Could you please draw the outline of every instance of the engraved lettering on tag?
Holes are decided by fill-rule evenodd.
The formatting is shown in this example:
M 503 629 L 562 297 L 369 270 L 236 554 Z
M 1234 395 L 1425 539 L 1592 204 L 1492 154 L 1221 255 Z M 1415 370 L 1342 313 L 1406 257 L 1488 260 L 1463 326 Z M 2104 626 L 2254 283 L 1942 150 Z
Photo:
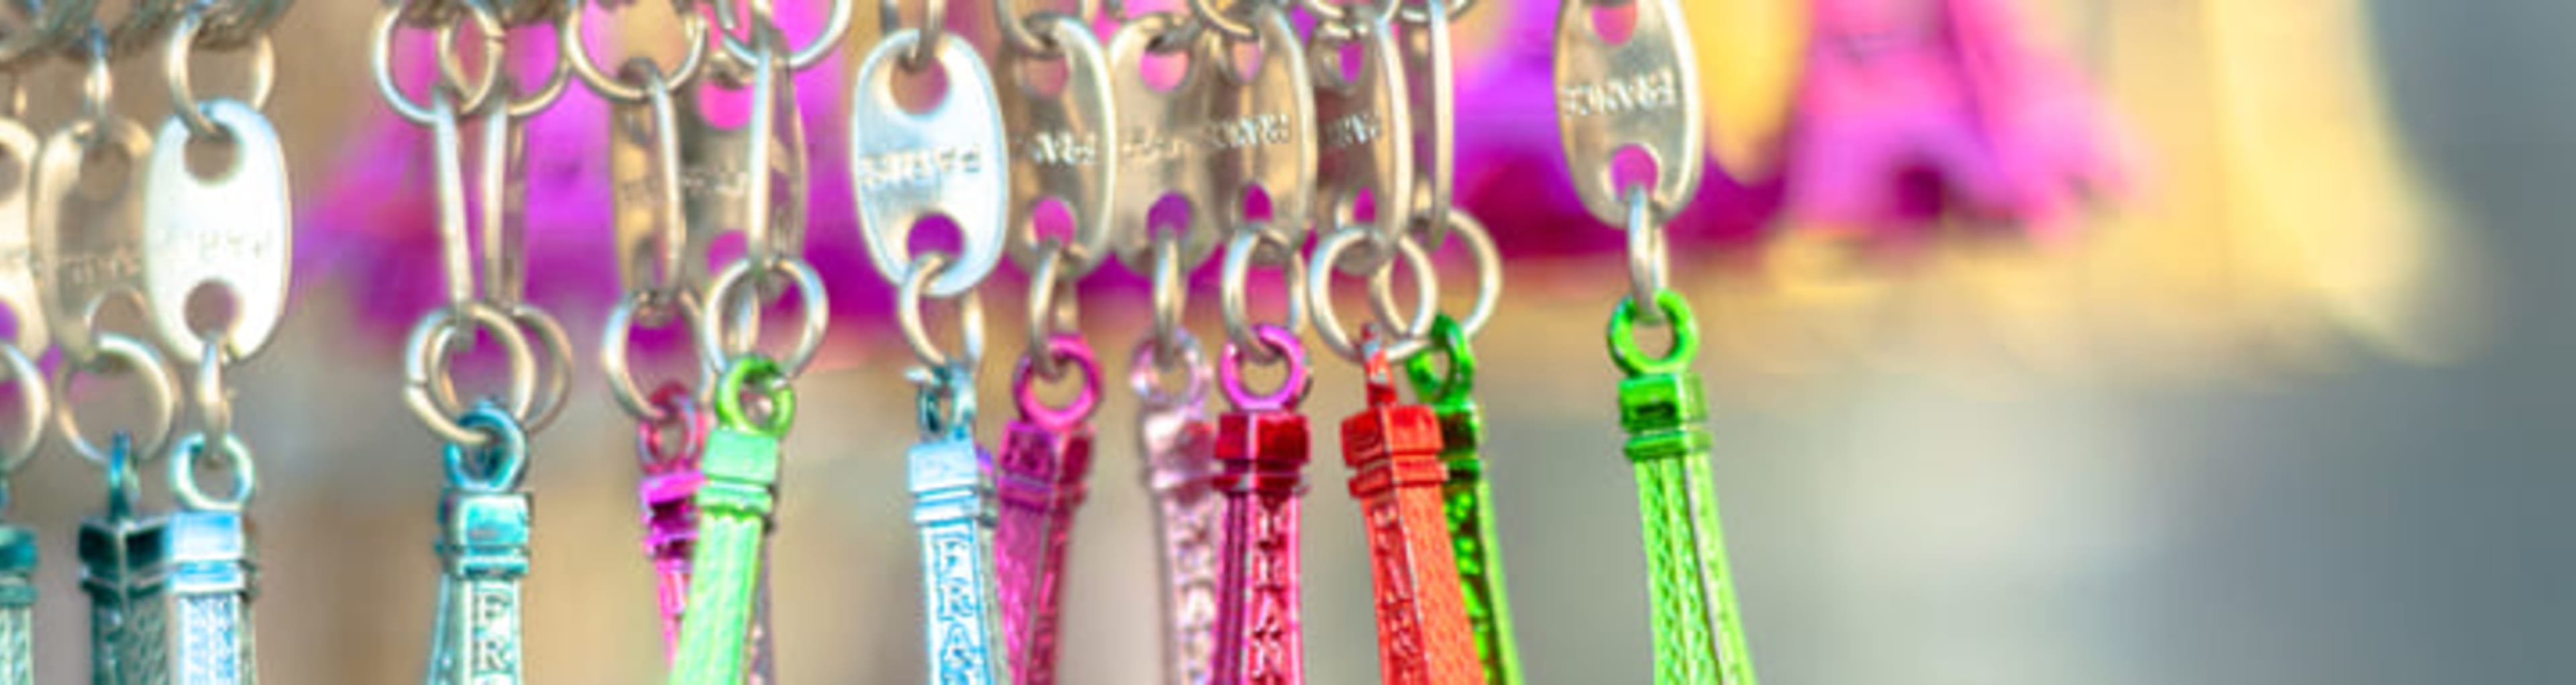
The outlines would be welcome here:
M 1674 108 L 1680 105 L 1677 74 L 1672 69 L 1662 69 L 1650 73 L 1594 83 L 1579 83 L 1566 86 L 1560 95 L 1563 101 L 1561 108 L 1570 116 L 1578 117 L 1629 113 Z
M 1331 148 L 1340 148 L 1364 146 L 1384 136 L 1384 125 L 1375 112 L 1360 112 L 1328 121 L 1323 124 L 1322 141 L 1325 146 Z
M 858 159 L 854 174 L 860 178 L 863 191 L 895 187 L 935 187 L 951 176 L 960 176 L 978 173 L 983 167 L 982 150 L 965 147 L 943 147 L 926 150 L 909 150 L 865 156 Z
M 1010 146 L 1018 152 L 1018 158 L 1043 166 L 1056 167 L 1083 167 L 1097 165 L 1101 159 L 1098 148 L 1088 141 L 1086 134 L 1068 130 L 1033 131 L 1015 137 Z

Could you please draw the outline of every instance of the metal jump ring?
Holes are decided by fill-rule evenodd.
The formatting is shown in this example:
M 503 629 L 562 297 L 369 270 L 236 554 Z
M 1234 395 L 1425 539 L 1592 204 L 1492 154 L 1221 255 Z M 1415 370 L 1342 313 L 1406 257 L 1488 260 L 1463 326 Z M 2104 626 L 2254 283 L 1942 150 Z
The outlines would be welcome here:
M 219 136 L 223 130 L 219 124 L 205 114 L 194 92 L 191 82 L 190 59 L 195 38 L 204 25 L 203 11 L 193 9 L 184 14 L 166 44 L 163 65 L 168 92 L 174 110 L 194 136 Z M 247 102 L 253 109 L 265 109 L 273 94 L 276 75 L 276 58 L 273 41 L 265 33 L 255 37 L 249 44 L 252 51 L 251 85 Z
M 1287 313 L 1283 327 L 1294 333 L 1309 320 L 1310 295 L 1299 280 L 1307 270 L 1306 259 L 1283 236 L 1267 227 L 1255 225 L 1240 231 L 1227 247 L 1220 277 L 1220 300 L 1223 322 L 1230 341 L 1247 350 L 1255 364 L 1267 364 L 1277 362 L 1276 352 L 1268 346 L 1256 344 L 1255 324 L 1249 314 L 1248 296 L 1250 273 L 1256 255 L 1265 247 L 1275 247 L 1288 256 L 1280 271 L 1288 297 Z
M 914 45 L 912 52 L 902 57 L 902 65 L 909 70 L 917 70 L 932 63 L 947 36 L 946 23 L 946 0 L 926 0 L 921 25 L 918 29 L 919 39 Z M 900 14 L 901 0 L 880 0 L 880 35 L 891 35 L 898 32 L 904 26 Z
M 1196 406 L 1204 402 L 1211 380 L 1201 344 L 1193 335 L 1184 330 L 1177 333 L 1178 339 L 1169 343 L 1180 351 L 1174 355 L 1187 381 L 1179 393 L 1167 392 L 1162 377 L 1167 365 L 1162 362 L 1164 344 L 1155 340 L 1142 341 L 1132 356 L 1130 370 L 1130 387 L 1139 397 L 1150 404 Z
M 1338 25 L 1357 32 L 1364 27 L 1391 21 L 1403 0 L 1379 0 L 1362 8 L 1351 8 L 1336 4 L 1331 0 L 1303 0 L 1302 4 L 1316 17 L 1319 25 Z M 1374 15 L 1364 16 L 1359 13 L 1361 9 L 1368 9 Z
M 1655 302 L 1658 294 L 1667 288 L 1669 263 L 1665 235 L 1661 227 L 1652 224 L 1649 195 L 1642 185 L 1628 192 L 1627 251 L 1629 262 L 1630 301 L 1640 303 L 1639 320 L 1649 324 L 1662 324 L 1664 319 L 1661 308 L 1646 305 Z
M 1181 322 L 1186 306 L 1187 284 L 1179 264 L 1179 240 L 1167 234 L 1156 238 L 1153 244 L 1151 303 L 1152 342 L 1156 345 L 1157 362 L 1169 363 L 1175 353 L 1173 345 L 1188 335 Z
M 1198 23 L 1216 29 L 1219 34 L 1236 41 L 1256 41 L 1260 38 L 1257 29 L 1248 21 L 1236 16 L 1218 4 L 1218 0 L 1189 0 L 1188 7 Z M 1269 3 L 1273 0 L 1238 0 L 1240 6 Z
M 238 512 L 243 510 L 256 491 L 256 474 L 255 459 L 246 444 L 233 435 L 209 436 L 203 433 L 189 433 L 171 447 L 169 476 L 174 497 L 181 503 L 183 509 L 194 511 Z M 195 478 L 202 459 L 210 456 L 221 457 L 221 463 L 231 466 L 234 491 L 229 496 L 218 498 L 205 492 Z
M 655 390 L 648 401 L 659 417 L 640 421 L 638 427 L 638 457 L 643 470 L 649 474 L 660 474 L 683 468 L 692 468 L 702 454 L 707 437 L 713 426 L 713 415 L 704 409 L 705 403 L 696 395 L 713 386 L 711 382 L 695 390 L 676 381 L 666 381 Z M 671 429 L 678 429 L 678 445 L 672 445 Z
M 1077 333 L 1079 328 L 1062 313 L 1063 296 L 1069 294 L 1071 284 L 1061 281 L 1065 250 L 1060 242 L 1049 240 L 1042 246 L 1037 267 L 1031 272 L 1025 326 L 1029 351 L 1048 349 L 1059 332 Z M 1062 378 L 1063 369 L 1054 355 L 1033 355 L 1035 371 L 1041 378 L 1051 381 Z M 1067 291 L 1059 291 L 1058 287 L 1066 287 Z
M 547 74 L 545 82 L 536 90 L 520 91 L 516 86 L 515 76 L 504 75 L 511 83 L 505 95 L 504 110 L 512 120 L 526 120 L 548 110 L 567 92 L 572 81 L 572 68 L 559 43 L 552 68 Z M 442 51 L 442 59 L 450 53 Z
M 640 311 L 652 303 L 654 295 L 649 291 L 634 291 L 611 310 L 604 327 L 600 353 L 601 361 L 615 400 L 631 416 L 649 423 L 661 423 L 670 420 L 658 403 L 643 392 L 633 377 L 629 349 Z M 696 336 L 702 313 L 694 297 L 677 296 L 678 322 L 691 335 Z M 703 393 L 713 385 L 714 365 L 703 360 L 693 366 L 699 370 L 698 392 Z
M 434 49 L 440 54 L 442 77 L 433 80 L 431 88 L 452 87 L 462 99 L 454 111 L 463 112 L 479 111 L 494 91 L 500 80 L 500 69 L 506 53 L 506 32 L 497 17 L 483 3 L 462 3 L 479 32 L 483 34 L 487 52 L 480 71 L 479 84 L 469 88 L 460 84 L 449 84 L 446 65 L 455 33 L 461 23 L 445 24 L 434 30 L 438 44 Z M 433 107 L 404 94 L 395 80 L 393 66 L 393 39 L 403 17 L 403 5 L 395 4 L 378 10 L 370 52 L 370 59 L 379 93 L 391 109 L 406 119 L 420 125 L 429 125 L 438 117 Z
M 568 12 L 560 24 L 559 51 L 574 73 L 594 91 L 603 97 L 619 103 L 637 104 L 646 102 L 647 94 L 642 88 L 625 82 L 601 70 L 589 53 L 583 38 L 583 22 L 586 11 Z M 698 13 L 683 13 L 680 22 L 688 48 L 677 70 L 666 72 L 666 80 L 672 89 L 683 87 L 697 75 L 706 61 L 709 28 L 705 16 Z
M 534 332 L 542 355 L 536 366 L 541 375 L 531 413 L 524 417 L 522 430 L 532 433 L 541 431 L 555 420 L 567 403 L 575 359 L 569 335 L 559 320 L 541 308 L 523 302 L 504 309 L 510 318 L 525 330 Z
M 1284 361 L 1286 370 L 1280 386 L 1268 393 L 1256 393 L 1246 386 L 1241 372 L 1244 362 L 1243 346 L 1229 342 L 1224 347 L 1217 366 L 1219 383 L 1233 407 L 1240 411 L 1293 410 L 1301 404 L 1311 386 L 1311 365 L 1307 358 L 1306 349 L 1296 334 L 1282 327 L 1268 324 L 1256 325 L 1255 343 L 1273 348 L 1273 354 Z
M 1053 429 L 1068 430 L 1088 421 L 1100 403 L 1103 373 L 1091 349 L 1079 335 L 1057 335 L 1050 337 L 1046 345 L 1030 349 L 1023 357 L 1013 377 L 1013 394 L 1023 417 L 1033 423 Z M 1069 364 L 1079 370 L 1081 377 L 1079 394 L 1064 406 L 1049 406 L 1034 389 L 1038 379 L 1034 367 L 1038 359 L 1050 359 L 1061 365 Z
M 1371 240 L 1365 229 L 1344 228 L 1325 237 L 1317 246 L 1307 270 L 1307 297 L 1318 335 L 1333 352 L 1353 360 L 1361 359 L 1362 351 L 1342 326 L 1332 303 L 1331 288 L 1335 265 L 1344 251 Z M 1389 361 L 1401 361 L 1419 353 L 1428 346 L 1427 332 L 1437 310 L 1438 288 L 1436 273 L 1420 245 L 1406 235 L 1396 241 L 1398 253 L 1408 268 L 1415 269 L 1417 311 L 1404 327 L 1387 333 L 1397 339 L 1385 345 Z M 1381 324 L 1392 324 L 1396 317 L 1391 316 L 1392 300 L 1387 294 L 1396 260 L 1389 259 L 1370 276 L 1372 308 L 1377 310 Z
M 785 59 L 789 71 L 803 71 L 834 54 L 853 23 L 855 0 L 831 0 L 831 7 L 823 31 L 803 48 L 790 51 Z M 731 59 L 744 63 L 756 63 L 758 45 L 747 44 L 733 35 L 742 28 L 734 24 L 733 0 L 718 0 L 717 16 L 719 29 L 716 33 L 721 48 Z
M 782 272 L 789 276 L 800 294 L 801 324 L 794 345 L 780 362 L 788 377 L 793 378 L 805 372 L 818 353 L 829 326 L 829 304 L 821 277 L 809 263 L 800 258 L 781 255 L 760 271 L 773 273 Z M 745 283 L 758 284 L 749 278 L 760 265 L 749 259 L 740 259 L 731 263 L 711 281 L 705 310 L 700 311 L 696 341 L 703 361 L 712 364 L 727 364 L 752 353 L 757 341 L 746 334 L 737 346 L 725 329 L 726 317 L 708 313 L 736 301 L 737 292 Z
M 993 12 L 1004 36 L 1017 49 L 1042 58 L 1053 58 L 1062 54 L 1061 46 L 1046 32 L 1031 28 L 1055 21 L 1054 17 L 1067 16 L 1060 12 L 1047 10 L 1024 14 L 1018 10 L 1018 0 L 993 0 Z M 1075 11 L 1069 16 L 1089 26 L 1090 19 L 1100 13 L 1100 0 L 1077 0 Z
M 148 439 L 138 437 L 132 444 L 139 464 L 157 455 L 170 439 L 178 419 L 178 384 L 156 349 L 136 338 L 116 333 L 101 333 L 95 342 L 93 356 L 85 363 L 66 363 L 53 375 L 51 393 L 57 401 L 53 415 L 54 428 L 78 455 L 105 467 L 110 461 L 108 452 L 83 436 L 69 389 L 77 376 L 113 368 L 108 362 L 122 362 L 122 368 L 142 375 L 159 419 L 146 426 Z
M 1446 214 L 1449 234 L 1462 237 L 1473 261 L 1476 275 L 1476 297 L 1467 315 L 1459 321 L 1462 337 L 1472 338 L 1482 330 L 1498 308 L 1503 286 L 1502 261 L 1496 244 L 1487 228 L 1461 208 L 1454 208 Z
M 485 436 L 484 444 L 476 446 L 448 444 L 443 451 L 444 469 L 450 485 L 469 492 L 498 493 L 516 489 L 523 480 L 528 460 L 526 447 L 531 429 L 525 427 L 507 412 L 488 403 L 480 403 L 458 418 L 459 425 Z M 488 461 L 478 473 L 474 457 L 484 457 Z M 469 450 L 480 454 L 468 454 Z
M 950 356 L 940 350 L 927 332 L 922 315 L 927 284 L 950 263 L 944 253 L 926 252 L 914 258 L 907 278 L 903 280 L 898 293 L 897 312 L 899 327 L 906 342 L 923 365 L 934 368 L 952 367 Z M 983 318 L 980 299 L 974 290 L 970 289 L 954 298 L 960 302 L 961 345 L 963 354 L 962 367 L 972 367 L 983 357 Z
M 222 343 L 216 336 L 205 336 L 206 341 L 198 363 L 194 386 L 191 390 L 191 399 L 198 411 L 198 431 L 209 436 L 217 442 L 223 442 L 231 437 L 234 423 L 230 397 L 227 391 L 224 370 L 228 360 Z
M 52 410 L 51 396 L 43 373 L 29 356 L 13 345 L 0 345 L 0 370 L 6 370 L 8 381 L 19 388 L 21 395 L 19 414 L 24 427 L 21 436 L 7 443 L 10 451 L 0 455 L 0 475 L 15 472 L 37 454 L 41 448 L 46 434 L 46 423 Z
M 1415 6 L 1410 0 L 1405 0 L 1395 3 L 1399 5 L 1398 16 L 1408 22 L 1419 25 L 1427 23 L 1429 19 L 1427 8 Z M 1447 0 L 1443 6 L 1443 13 L 1447 19 L 1453 22 L 1458 20 L 1470 9 L 1476 5 L 1476 0 Z M 1425 4 L 1441 0 L 1422 0 Z
M 505 406 L 513 416 L 527 416 L 534 405 L 537 383 L 536 356 L 522 329 L 507 313 L 482 302 L 468 302 L 432 311 L 413 328 L 406 343 L 405 402 L 424 423 L 448 441 L 472 447 L 483 447 L 491 438 L 486 434 L 458 424 L 454 418 L 466 411 L 457 405 L 452 379 L 445 377 L 446 360 L 462 331 L 469 340 L 477 330 L 489 332 L 504 346 L 509 376 Z M 459 330 L 460 317 L 472 326 Z

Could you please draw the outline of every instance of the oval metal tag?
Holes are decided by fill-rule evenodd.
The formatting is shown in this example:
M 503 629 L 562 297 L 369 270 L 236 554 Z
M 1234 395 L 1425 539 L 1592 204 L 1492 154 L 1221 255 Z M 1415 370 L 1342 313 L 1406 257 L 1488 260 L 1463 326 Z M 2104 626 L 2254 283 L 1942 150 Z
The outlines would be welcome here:
M 1067 15 L 1050 14 L 1040 28 L 1062 53 L 1052 58 L 1017 49 L 1005 49 L 1001 79 L 1008 84 L 998 88 L 1003 117 L 1011 134 L 1010 250 L 1015 261 L 1026 271 L 1038 268 L 1040 238 L 1034 221 L 1036 207 L 1049 197 L 1063 203 L 1072 219 L 1072 236 L 1065 241 L 1061 277 L 1077 278 L 1093 271 L 1105 256 L 1113 226 L 1112 213 L 1119 168 L 1119 125 L 1112 99 L 1107 52 L 1086 23 Z M 1062 59 L 1066 76 L 1060 91 L 1051 95 L 1040 92 L 1027 80 L 1030 67 Z
M 1555 45 L 1554 77 L 1561 138 L 1576 190 L 1595 220 L 1625 230 L 1627 210 L 1611 166 L 1619 150 L 1635 147 L 1656 163 L 1656 178 L 1649 194 L 1650 218 L 1660 224 L 1672 220 L 1690 201 L 1699 186 L 1706 149 L 1695 57 L 1676 0 L 1634 0 L 1634 27 L 1625 43 L 1606 42 L 1593 20 L 1594 0 L 1565 0 L 1559 18 Z
M 207 341 L 188 325 L 189 296 L 201 285 L 219 285 L 231 293 L 234 317 L 220 344 L 235 361 L 253 355 L 270 339 L 284 313 L 291 267 L 291 204 L 284 153 L 273 126 L 256 108 L 232 99 L 203 101 L 202 112 L 230 135 L 234 156 L 232 167 L 204 180 L 188 168 L 189 127 L 175 116 L 161 126 L 149 157 L 144 222 L 148 248 L 143 254 L 144 282 L 152 322 L 168 351 L 182 359 L 203 354 Z
M 41 150 L 34 197 L 35 268 L 56 342 L 71 361 L 86 362 L 96 354 L 92 315 L 112 298 L 126 297 L 140 305 L 143 289 L 141 255 L 145 248 L 141 182 L 151 145 L 150 134 L 129 119 L 81 119 L 47 136 Z M 123 155 L 129 165 L 128 174 L 96 197 L 79 187 L 90 154 Z
M 891 282 L 903 282 L 912 267 L 908 239 L 919 220 L 941 214 L 954 221 L 961 236 L 960 254 L 926 288 L 932 297 L 952 297 L 972 289 L 988 275 L 1000 259 L 1009 180 L 1004 131 L 990 74 L 970 44 L 961 40 L 941 40 L 934 57 L 947 76 L 945 97 L 922 113 L 906 112 L 894 93 L 903 55 L 910 54 L 921 37 L 916 29 L 888 34 L 860 65 L 852 96 L 850 122 L 852 179 L 862 221 L 861 231 L 880 274 Z
M 1318 173 L 1317 124 L 1318 103 L 1306 53 L 1285 10 L 1277 4 L 1261 4 L 1249 20 L 1257 33 L 1261 60 L 1259 69 L 1246 77 L 1233 67 L 1233 47 L 1223 38 L 1209 40 L 1205 54 L 1226 87 L 1214 91 L 1208 140 L 1217 153 L 1213 163 L 1216 193 L 1229 225 L 1245 222 L 1244 197 L 1256 187 L 1267 196 L 1272 214 L 1267 225 L 1293 242 L 1303 239 L 1313 222 Z
M 1179 228 L 1178 260 L 1184 273 L 1205 261 L 1218 245 L 1207 152 L 1198 133 L 1209 127 L 1209 69 L 1196 49 L 1184 51 L 1184 71 L 1169 89 L 1159 89 L 1144 77 L 1148 58 L 1158 42 L 1185 29 L 1186 14 L 1167 12 L 1146 15 L 1127 22 L 1114 33 L 1109 44 L 1111 86 L 1121 129 L 1119 140 L 1120 169 L 1111 220 L 1112 245 L 1122 263 L 1138 275 L 1154 273 L 1152 211 L 1162 198 L 1177 196 L 1190 204 L 1189 221 Z
M 33 232 L 29 202 L 34 190 L 40 143 L 34 133 L 15 120 L 0 118 L 0 157 L 13 167 L 8 185 L 0 186 L 0 305 L 5 305 L 14 324 L 12 346 L 31 357 L 39 356 L 51 343 L 46 323 L 49 318 L 38 290 L 32 252 Z
M 1317 214 L 1336 227 L 1356 224 L 1357 202 L 1364 191 L 1375 205 L 1369 232 L 1380 246 L 1398 236 L 1412 217 L 1414 171 L 1412 122 L 1407 100 L 1409 90 L 1391 25 L 1382 18 L 1356 33 L 1331 28 L 1319 29 L 1309 50 L 1314 69 L 1314 100 L 1319 125 Z M 1344 65 L 1344 46 L 1356 42 L 1358 65 Z M 1355 260 L 1348 265 L 1374 268 L 1374 260 Z

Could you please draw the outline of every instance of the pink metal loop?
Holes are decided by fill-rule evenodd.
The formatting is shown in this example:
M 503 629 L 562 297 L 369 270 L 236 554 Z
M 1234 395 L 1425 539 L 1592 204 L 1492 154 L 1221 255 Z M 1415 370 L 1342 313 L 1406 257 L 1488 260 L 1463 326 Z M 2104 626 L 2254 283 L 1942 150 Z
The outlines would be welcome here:
M 1060 432 L 1088 422 L 1100 400 L 1102 372 L 1091 348 L 1077 335 L 1059 334 L 1050 337 L 1045 349 L 1032 351 L 1021 359 L 1014 374 L 1013 389 L 1017 404 L 1025 420 L 1043 427 Z M 1079 368 L 1082 379 L 1079 394 L 1063 407 L 1050 406 L 1035 391 L 1035 362 L 1040 354 L 1059 364 L 1070 362 Z
M 1231 340 L 1225 344 L 1218 367 L 1220 385 L 1232 405 L 1239 411 L 1294 411 L 1302 402 L 1311 382 L 1308 354 L 1302 342 L 1293 331 L 1275 324 L 1261 323 L 1253 326 L 1254 338 L 1277 354 L 1286 366 L 1286 376 L 1279 387 L 1267 394 L 1256 394 L 1244 385 L 1241 370 L 1244 355 L 1242 349 Z
M 651 394 L 649 400 L 664 418 L 659 421 L 643 421 L 638 423 L 638 455 L 646 474 L 661 474 L 695 467 L 712 427 L 712 415 L 702 409 L 694 399 L 694 393 L 685 385 L 676 381 L 665 381 Z M 677 429 L 678 444 L 672 445 L 673 429 Z

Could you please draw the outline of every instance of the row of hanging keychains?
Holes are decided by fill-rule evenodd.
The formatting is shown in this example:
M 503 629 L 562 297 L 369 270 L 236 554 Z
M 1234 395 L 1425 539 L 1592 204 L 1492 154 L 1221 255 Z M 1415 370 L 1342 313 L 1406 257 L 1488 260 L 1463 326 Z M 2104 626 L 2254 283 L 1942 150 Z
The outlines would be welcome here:
M 550 422 L 569 392 L 571 343 L 553 317 L 525 301 L 523 122 L 551 108 L 576 78 L 612 105 L 610 160 L 617 193 L 616 242 L 619 270 L 626 293 L 604 327 L 601 356 L 616 400 L 638 423 L 645 552 L 657 573 L 666 647 L 674 683 L 770 682 L 764 549 L 779 469 L 778 445 L 796 415 L 793 379 L 809 365 L 826 330 L 828 306 L 817 272 L 802 260 L 806 155 L 792 77 L 827 57 L 850 21 L 848 1 L 833 2 L 830 27 L 807 48 L 789 51 L 766 2 L 716 4 L 717 32 L 694 6 L 681 8 L 688 56 L 671 71 L 639 57 L 613 72 L 601 71 L 584 44 L 584 5 L 549 0 L 423 0 L 387 7 L 377 18 L 373 59 L 382 96 L 396 113 L 430 129 L 450 303 L 425 315 L 408 344 L 406 401 L 445 440 L 447 491 L 440 504 L 440 606 L 424 681 L 477 685 L 522 682 L 521 581 L 529 571 L 530 497 L 522 488 L 528 436 Z M 405 26 L 448 37 L 468 24 L 483 37 L 480 72 L 466 73 L 452 40 L 435 44 L 438 74 L 424 98 L 409 97 L 396 82 L 392 44 Z M 498 340 L 509 363 L 505 386 L 466 405 L 457 392 L 446 361 L 480 334 Z M 628 357 L 634 332 L 676 328 L 693 341 L 684 376 L 644 387 Z M 525 88 L 503 70 L 516 28 L 546 26 L 561 46 L 544 82 Z M 793 287 L 803 322 L 791 349 L 774 357 L 757 349 L 762 312 Z M 691 95 L 697 87 L 747 91 L 751 105 L 747 123 L 724 129 L 705 120 Z M 467 189 L 462 123 L 480 118 L 479 171 Z M 731 232 L 743 234 L 744 254 L 715 268 L 710 246 Z M 740 185 L 711 184 L 683 176 L 700 168 L 733 170 Z
M 13 256 L 0 270 L 0 301 L 16 324 L 14 338 L 0 348 L 0 365 L 19 394 L 23 427 L 0 454 L 0 485 L 39 452 L 50 431 L 104 471 L 105 510 L 81 523 L 77 543 L 90 610 L 92 683 L 256 683 L 258 679 L 250 607 L 255 577 L 245 508 L 257 486 L 252 451 L 233 429 L 228 372 L 263 348 L 283 316 L 291 249 L 288 186 L 279 138 L 261 111 L 274 86 L 274 57 L 267 32 L 291 4 L 286 0 L 140 2 L 115 26 L 103 25 L 90 3 L 43 4 L 31 10 L 29 30 L 0 39 L 0 71 L 13 80 L 0 117 L 0 152 L 19 166 L 11 187 L 0 189 L 0 246 Z M 32 581 L 41 540 L 33 529 L 0 525 L 0 683 L 34 683 Z M 70 390 L 81 376 L 130 376 L 145 387 L 151 421 L 114 427 L 104 445 L 84 434 Z M 15 80 L 40 61 L 58 57 L 84 70 L 74 119 L 41 139 L 17 119 L 26 94 Z M 172 113 L 155 134 L 113 112 L 111 62 L 160 47 Z M 241 97 L 200 98 L 191 86 L 192 52 L 246 50 L 250 92 Z M 141 468 L 166 457 L 174 511 L 145 511 Z M 190 304 L 202 290 L 229 296 L 233 314 L 218 322 L 191 319 Z M 101 326 L 102 313 L 116 306 L 136 309 L 152 330 L 126 333 Z M 202 171 L 191 166 L 191 145 L 229 148 L 230 165 Z M 197 362 L 185 394 L 165 354 Z M 200 471 L 225 469 L 230 490 L 205 488 Z M 52 346 L 61 359 L 49 381 L 35 363 Z

